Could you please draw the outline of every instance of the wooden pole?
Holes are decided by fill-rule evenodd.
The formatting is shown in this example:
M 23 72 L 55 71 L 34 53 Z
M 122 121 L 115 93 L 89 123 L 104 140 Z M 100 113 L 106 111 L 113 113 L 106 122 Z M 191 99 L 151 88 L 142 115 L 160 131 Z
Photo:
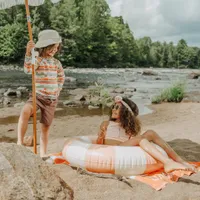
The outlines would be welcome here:
M 33 128 L 34 144 L 34 153 L 37 154 L 37 136 L 36 127 L 37 129 L 36 124 L 36 97 L 35 80 L 35 71 L 34 64 L 32 64 L 32 90 L 33 106 Z M 33 38 L 31 24 L 30 12 L 29 9 L 28 0 L 25 0 L 26 13 L 27 17 L 27 21 L 29 36 L 30 40 L 33 40 Z

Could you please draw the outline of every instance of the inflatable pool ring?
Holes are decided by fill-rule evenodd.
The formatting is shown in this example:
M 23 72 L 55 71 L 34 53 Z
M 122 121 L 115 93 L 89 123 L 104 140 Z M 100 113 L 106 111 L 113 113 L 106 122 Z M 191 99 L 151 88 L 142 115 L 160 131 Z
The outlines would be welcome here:
M 100 173 L 107 173 L 127 176 L 131 176 L 136 175 L 148 173 L 161 169 L 163 166 L 163 164 L 157 161 L 151 156 L 138 146 L 117 146 L 101 145 L 95 144 L 97 137 L 95 136 L 82 136 L 80 137 L 69 138 L 66 142 L 62 152 L 62 155 L 70 166 L 79 167 L 91 172 Z M 161 153 L 167 157 L 167 155 L 165 151 L 157 145 L 153 144 Z

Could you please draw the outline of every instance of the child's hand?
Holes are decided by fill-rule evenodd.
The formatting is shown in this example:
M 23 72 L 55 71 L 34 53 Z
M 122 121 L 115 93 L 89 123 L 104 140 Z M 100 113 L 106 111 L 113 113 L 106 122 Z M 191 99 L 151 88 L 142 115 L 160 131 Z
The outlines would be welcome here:
M 27 57 L 28 56 L 31 56 L 31 50 L 35 47 L 35 43 L 31 40 L 27 43 L 26 52 Z

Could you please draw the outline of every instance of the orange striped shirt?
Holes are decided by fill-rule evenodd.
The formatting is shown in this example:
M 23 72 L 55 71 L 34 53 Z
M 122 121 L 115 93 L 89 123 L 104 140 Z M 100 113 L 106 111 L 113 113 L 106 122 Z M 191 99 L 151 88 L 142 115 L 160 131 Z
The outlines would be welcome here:
M 44 96 L 51 99 L 57 99 L 59 95 L 61 90 L 64 83 L 65 77 L 64 71 L 60 62 L 60 61 L 52 57 L 53 58 L 44 58 L 40 57 L 36 59 L 35 69 L 35 79 L 36 89 L 36 93 Z M 31 57 L 27 56 L 25 56 L 25 57 L 24 68 L 24 72 L 28 74 L 32 74 Z

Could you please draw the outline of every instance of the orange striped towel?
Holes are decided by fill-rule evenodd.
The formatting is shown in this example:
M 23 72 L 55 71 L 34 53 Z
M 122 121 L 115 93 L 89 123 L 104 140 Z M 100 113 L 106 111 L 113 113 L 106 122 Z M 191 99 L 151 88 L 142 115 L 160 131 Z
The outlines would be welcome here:
M 184 176 L 184 175 L 188 175 L 189 176 L 193 174 L 193 172 L 184 170 L 176 170 L 169 173 L 165 173 L 162 168 L 161 170 L 148 174 L 143 175 L 139 175 L 130 177 L 132 179 L 137 180 L 146 184 L 147 184 L 153 188 L 158 191 L 163 189 L 168 183 L 172 183 L 170 184 L 177 182 L 179 179 L 180 178 Z M 197 166 L 198 171 L 200 171 L 200 162 L 188 162 Z
M 194 172 L 181 170 L 176 170 L 169 173 L 165 173 L 162 168 L 161 170 L 148 174 L 134 176 L 128 177 L 131 179 L 137 180 L 150 186 L 156 190 L 158 191 L 162 189 L 169 183 L 171 183 L 171 184 L 176 182 L 182 177 L 185 175 L 191 176 L 193 173 Z M 62 157 L 62 153 L 60 152 L 61 153 L 52 154 L 51 157 L 53 163 L 56 164 L 65 164 L 69 165 L 69 163 Z M 198 169 L 199 172 L 200 170 L 200 162 L 188 162 L 195 165 L 196 165 Z

